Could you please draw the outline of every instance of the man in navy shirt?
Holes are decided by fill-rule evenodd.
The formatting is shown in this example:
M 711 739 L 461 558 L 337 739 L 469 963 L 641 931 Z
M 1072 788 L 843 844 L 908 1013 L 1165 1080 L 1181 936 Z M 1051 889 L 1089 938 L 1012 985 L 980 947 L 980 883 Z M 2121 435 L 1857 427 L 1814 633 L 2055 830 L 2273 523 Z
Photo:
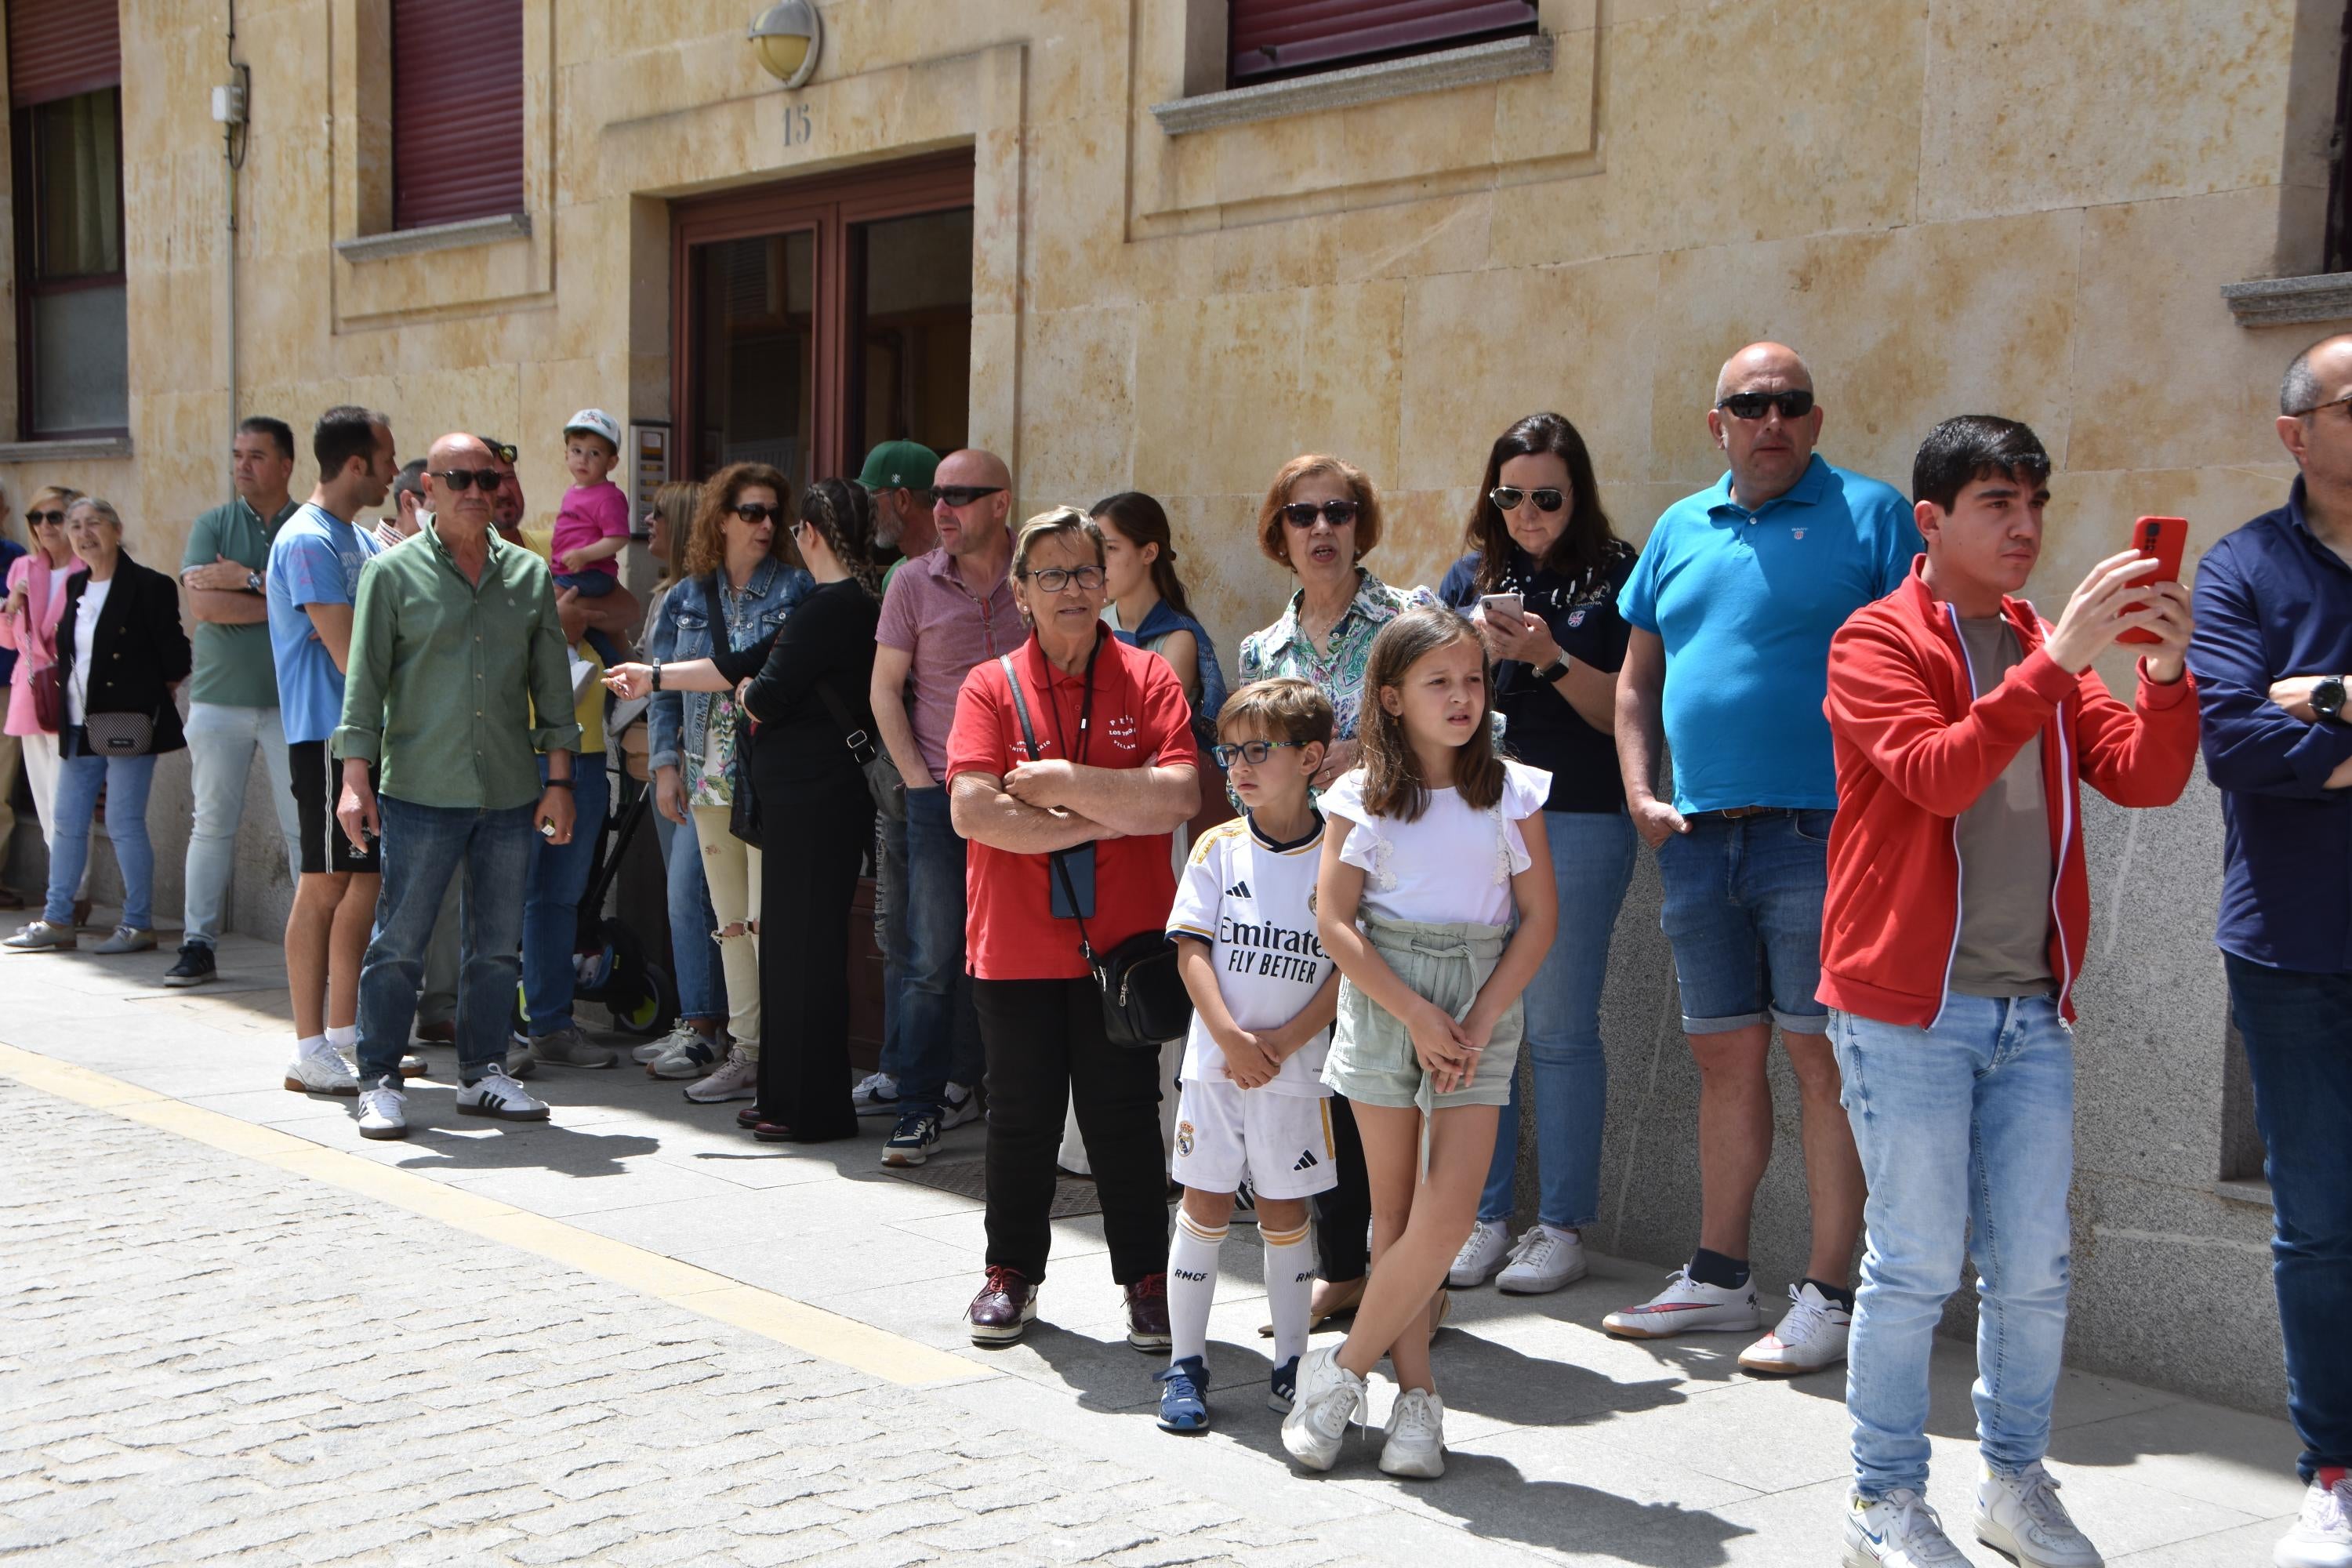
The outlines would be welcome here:
M 2340 1568 L 2352 1560 L 2352 1362 L 2343 1337 L 2352 1319 L 2352 724 L 2347 724 L 2346 679 L 2352 675 L 2352 333 L 2323 339 L 2294 358 L 2283 383 L 2277 432 L 2301 471 L 2284 504 L 2221 540 L 2200 562 L 2193 599 L 2198 626 L 2188 658 L 2198 684 L 2208 776 L 2224 792 L 2225 874 L 2217 935 L 2249 1064 L 2275 1208 L 2274 1273 L 2284 1340 L 2291 1417 L 2305 1446 L 2299 1470 L 2310 1488 L 2300 1520 L 2275 1549 L 2281 1568 Z

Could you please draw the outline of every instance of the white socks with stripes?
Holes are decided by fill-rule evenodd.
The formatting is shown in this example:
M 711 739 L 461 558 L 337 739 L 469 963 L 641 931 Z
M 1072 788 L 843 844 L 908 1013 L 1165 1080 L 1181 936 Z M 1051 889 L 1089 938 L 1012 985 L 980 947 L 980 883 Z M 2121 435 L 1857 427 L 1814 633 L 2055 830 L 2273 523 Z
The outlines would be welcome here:
M 1204 1357 L 1207 1329 L 1216 1285 L 1219 1249 L 1229 1231 L 1227 1225 L 1208 1230 L 1189 1213 L 1180 1207 L 1170 1253 L 1167 1296 L 1171 1338 L 1171 1364 L 1189 1357 Z
M 1315 1271 L 1306 1225 L 1288 1232 L 1278 1232 L 1261 1224 L 1261 1236 L 1265 1247 L 1265 1278 L 1276 1342 L 1274 1358 L 1276 1367 L 1304 1353 L 1308 1344 L 1310 1298 Z

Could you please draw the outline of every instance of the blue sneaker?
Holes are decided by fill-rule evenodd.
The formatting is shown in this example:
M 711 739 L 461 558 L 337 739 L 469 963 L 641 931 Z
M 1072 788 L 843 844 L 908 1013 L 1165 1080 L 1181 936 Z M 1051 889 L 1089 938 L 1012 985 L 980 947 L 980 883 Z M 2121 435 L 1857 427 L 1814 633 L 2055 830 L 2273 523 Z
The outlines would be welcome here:
M 1273 1370 L 1270 1379 L 1270 1395 L 1267 1406 L 1275 1412 L 1286 1415 L 1292 1409 L 1295 1399 L 1299 1363 L 1299 1358 L 1294 1356 Z
M 1187 1357 L 1174 1363 L 1155 1375 L 1155 1381 L 1164 1384 L 1158 1421 L 1160 1429 L 1173 1433 L 1189 1433 L 1205 1430 L 1209 1424 L 1209 1414 L 1204 1397 L 1209 1377 L 1202 1357 Z

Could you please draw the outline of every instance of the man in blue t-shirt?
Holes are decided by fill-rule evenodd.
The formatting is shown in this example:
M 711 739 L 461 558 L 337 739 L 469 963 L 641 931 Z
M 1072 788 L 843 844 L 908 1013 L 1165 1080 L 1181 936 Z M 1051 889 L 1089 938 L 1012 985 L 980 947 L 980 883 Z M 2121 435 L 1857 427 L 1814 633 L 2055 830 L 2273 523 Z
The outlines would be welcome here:
M 1660 858 L 1664 927 L 1674 949 L 1685 1031 L 1700 1070 L 1701 1237 L 1696 1254 L 1661 1296 L 1603 1320 L 1612 1333 L 1652 1339 L 1696 1330 L 1748 1331 L 1762 1323 L 1747 1258 L 1753 1199 L 1771 1153 L 1773 1119 L 1766 1055 L 1777 1022 L 1802 1094 L 1804 1154 L 1812 1208 L 1811 1259 L 1791 1311 L 1739 1359 L 1751 1371 L 1793 1374 L 1843 1360 L 1853 1305 L 1851 1269 L 1865 1192 L 1817 990 L 1829 828 L 1839 799 L 1825 703 L 1830 638 L 1853 612 L 1897 587 L 1921 548 L 1909 502 L 1887 485 L 1831 466 L 1812 451 L 1823 423 L 1808 367 L 1790 348 L 1759 342 L 1725 363 L 1706 424 L 1730 468 L 1720 482 L 1672 506 L 1659 518 L 1619 601 L 1632 633 L 1618 689 L 1616 734 L 1630 816 Z M 1654 793 L 1662 739 L 1672 752 L 1673 801 Z

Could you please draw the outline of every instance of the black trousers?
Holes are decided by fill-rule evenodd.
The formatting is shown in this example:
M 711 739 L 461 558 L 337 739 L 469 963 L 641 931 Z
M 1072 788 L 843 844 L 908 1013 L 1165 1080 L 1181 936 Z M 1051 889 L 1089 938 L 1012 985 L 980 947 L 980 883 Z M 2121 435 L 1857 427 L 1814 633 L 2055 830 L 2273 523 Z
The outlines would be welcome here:
M 1335 1150 L 1334 1165 L 1338 1184 L 1312 1197 L 1318 1276 L 1327 1281 L 1342 1282 L 1364 1278 L 1369 1273 L 1369 1231 L 1371 1206 L 1363 1146 L 1349 1101 L 1337 1095 L 1328 1101 Z
M 1049 1212 L 1055 1190 L 1055 1156 L 1072 1100 L 1099 1194 L 1115 1281 L 1127 1286 L 1166 1268 L 1168 1251 L 1167 1180 L 1159 1130 L 1159 1053 L 1114 1047 L 1105 1036 L 1099 993 L 1091 978 L 1035 981 L 975 980 L 973 989 L 987 1064 L 986 1203 L 987 1263 L 1016 1269 L 1034 1283 L 1044 1279 L 1050 1245 Z
M 872 837 L 874 808 L 862 774 L 845 770 L 819 780 L 772 784 L 761 793 L 762 849 L 760 955 L 762 1030 L 756 1106 L 761 1120 L 789 1128 L 801 1142 L 851 1138 L 859 1130 L 852 1100 L 847 1044 L 848 1012 L 849 913 L 866 846 Z

